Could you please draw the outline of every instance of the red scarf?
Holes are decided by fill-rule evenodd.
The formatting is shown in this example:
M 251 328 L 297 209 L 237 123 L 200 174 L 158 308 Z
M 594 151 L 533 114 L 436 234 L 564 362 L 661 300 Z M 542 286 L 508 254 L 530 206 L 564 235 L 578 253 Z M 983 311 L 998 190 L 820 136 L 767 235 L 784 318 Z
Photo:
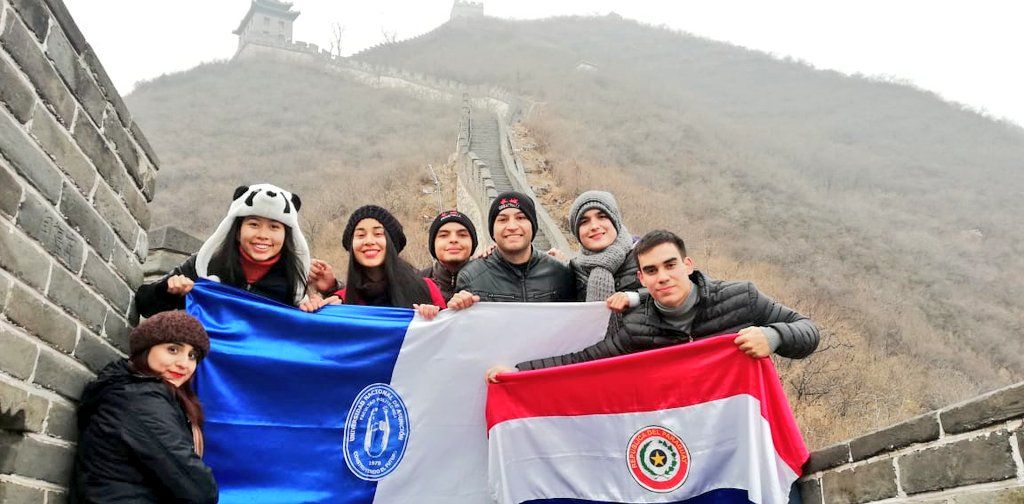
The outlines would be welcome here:
M 258 261 L 250 257 L 241 246 L 239 247 L 241 266 L 246 279 L 247 283 L 251 285 L 263 278 L 273 265 L 277 263 L 280 258 L 280 253 L 271 258 L 264 261 Z

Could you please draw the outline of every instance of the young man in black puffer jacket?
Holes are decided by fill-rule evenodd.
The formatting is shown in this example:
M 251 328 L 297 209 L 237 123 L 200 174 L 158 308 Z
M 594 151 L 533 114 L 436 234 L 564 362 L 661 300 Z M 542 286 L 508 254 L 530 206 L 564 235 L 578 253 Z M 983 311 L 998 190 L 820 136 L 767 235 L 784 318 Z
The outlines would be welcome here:
M 715 280 L 694 269 L 693 259 L 688 257 L 683 240 L 671 232 L 658 230 L 647 234 L 634 246 L 640 269 L 638 276 L 642 284 L 650 292 L 637 307 L 631 309 L 613 322 L 604 340 L 578 352 L 520 363 L 513 369 L 498 365 L 488 372 L 488 379 L 493 381 L 498 373 L 519 370 L 529 370 L 576 363 L 680 344 L 716 335 L 738 333 L 735 342 L 744 353 L 755 358 L 766 357 L 774 353 L 789 358 L 804 358 L 815 350 L 819 341 L 819 331 L 810 319 L 763 294 L 751 282 Z

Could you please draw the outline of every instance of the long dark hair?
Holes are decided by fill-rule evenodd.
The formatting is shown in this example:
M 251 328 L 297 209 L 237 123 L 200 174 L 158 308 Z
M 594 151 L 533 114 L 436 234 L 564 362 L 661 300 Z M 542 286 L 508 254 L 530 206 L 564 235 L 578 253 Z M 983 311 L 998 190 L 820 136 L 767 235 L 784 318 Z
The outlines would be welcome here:
M 176 387 L 171 383 L 161 378 L 184 411 L 191 424 L 196 426 L 201 429 L 205 419 L 201 404 L 193 388 L 193 384 L 196 374 L 194 373 L 181 385 Z M 148 354 L 151 348 L 132 356 L 129 360 L 133 368 L 140 373 L 159 377 L 159 374 L 152 370 L 148 363 Z
M 246 217 L 236 217 L 229 232 L 228 238 L 224 240 L 210 259 L 209 272 L 218 276 L 224 283 L 234 286 L 244 285 L 246 281 L 244 273 L 241 267 L 241 261 L 239 235 L 242 223 Z M 295 252 L 292 240 L 292 229 L 285 224 L 285 236 L 279 261 L 284 267 L 290 296 L 294 296 L 300 285 L 305 289 L 306 285 L 306 273 L 303 268 L 301 261 Z M 289 304 L 295 304 L 294 300 Z
M 400 257 L 389 234 L 385 242 L 385 257 L 383 265 L 387 285 L 386 289 L 388 306 L 412 308 L 413 304 L 433 304 L 429 291 L 423 278 L 413 266 Z M 366 304 L 371 301 L 367 295 L 365 287 L 370 280 L 366 273 L 366 269 L 356 261 L 354 252 L 350 252 L 347 273 L 347 286 L 344 303 L 349 304 Z

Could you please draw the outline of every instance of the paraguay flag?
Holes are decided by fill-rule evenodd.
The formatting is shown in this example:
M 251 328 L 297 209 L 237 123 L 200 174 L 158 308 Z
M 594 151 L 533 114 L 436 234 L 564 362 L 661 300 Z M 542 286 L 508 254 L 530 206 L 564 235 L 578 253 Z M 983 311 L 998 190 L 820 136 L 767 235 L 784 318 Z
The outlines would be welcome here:
M 571 503 L 785 503 L 808 455 L 771 360 L 749 358 L 732 342 L 736 335 L 726 335 L 668 348 L 556 368 L 502 375 L 500 383 L 489 385 L 487 404 L 489 439 L 489 479 L 494 498 L 501 503 L 544 502 Z
M 197 371 L 197 387 L 206 413 L 204 461 L 212 467 L 221 491 L 221 502 L 298 503 L 478 503 L 490 501 L 487 483 L 486 387 L 483 375 L 490 366 L 569 352 L 593 343 L 603 337 L 609 311 L 601 304 L 482 304 L 454 314 L 446 310 L 431 323 L 415 318 L 412 310 L 355 306 L 329 306 L 312 315 L 218 283 L 200 280 L 187 298 L 187 310 L 204 324 L 211 337 L 211 352 Z

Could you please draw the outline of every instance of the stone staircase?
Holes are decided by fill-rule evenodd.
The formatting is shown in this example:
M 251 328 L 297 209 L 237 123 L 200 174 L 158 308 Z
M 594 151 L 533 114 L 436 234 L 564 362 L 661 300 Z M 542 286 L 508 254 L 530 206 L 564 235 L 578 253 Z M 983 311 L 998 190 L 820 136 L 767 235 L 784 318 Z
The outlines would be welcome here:
M 469 150 L 476 154 L 487 166 L 490 170 L 491 178 L 498 193 L 515 190 L 502 159 L 500 142 L 502 141 L 497 120 L 494 115 L 481 111 L 474 111 L 471 117 Z M 551 248 L 550 241 L 542 229 L 535 229 L 536 236 L 533 243 L 537 250 L 546 251 Z M 539 206 L 541 202 L 534 202 Z

